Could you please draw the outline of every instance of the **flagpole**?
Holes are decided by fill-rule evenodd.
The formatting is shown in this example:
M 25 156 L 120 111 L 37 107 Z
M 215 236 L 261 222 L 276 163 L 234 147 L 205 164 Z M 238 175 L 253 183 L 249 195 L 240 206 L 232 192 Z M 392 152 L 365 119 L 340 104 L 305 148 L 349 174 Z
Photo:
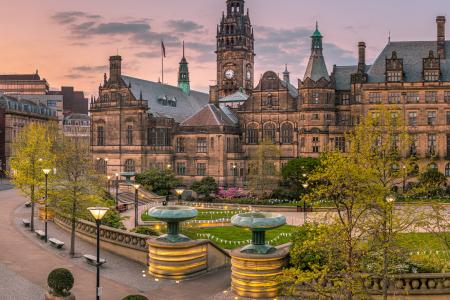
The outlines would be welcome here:
M 161 63 L 162 79 L 161 83 L 164 84 L 164 52 L 163 41 L 161 41 Z

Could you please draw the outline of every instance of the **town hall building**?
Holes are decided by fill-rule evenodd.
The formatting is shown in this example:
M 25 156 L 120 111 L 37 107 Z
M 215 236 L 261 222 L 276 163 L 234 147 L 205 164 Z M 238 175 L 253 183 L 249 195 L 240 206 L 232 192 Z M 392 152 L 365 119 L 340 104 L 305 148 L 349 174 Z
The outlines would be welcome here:
M 177 87 L 122 75 L 121 56 L 110 56 L 110 74 L 99 87 L 99 96 L 91 101 L 91 141 L 93 157 L 97 164 L 98 171 L 110 175 L 126 172 L 141 172 L 150 168 L 170 168 L 187 183 L 212 175 L 221 186 L 245 185 L 249 168 L 249 158 L 263 140 L 277 146 L 279 153 L 271 163 L 276 171 L 292 159 L 298 157 L 316 157 L 328 149 L 346 152 L 345 133 L 353 128 L 363 114 L 377 114 L 381 105 L 404 117 L 413 141 L 408 154 L 419 157 L 419 168 L 432 167 L 450 176 L 450 41 L 445 41 L 445 17 L 437 17 L 437 38 L 432 41 L 398 42 L 390 41 L 371 65 L 366 63 L 366 43 L 358 42 L 358 61 L 349 66 L 335 66 L 329 73 L 323 53 L 323 37 L 317 25 L 311 37 L 311 53 L 304 77 L 297 82 L 291 82 L 289 71 L 285 68 L 282 79 L 273 71 L 266 71 L 258 82 L 254 83 L 255 43 L 253 28 L 244 0 L 226 0 L 227 10 L 223 14 L 217 29 L 217 84 L 210 87 L 209 94 L 191 90 L 188 63 L 184 51 L 180 62 Z

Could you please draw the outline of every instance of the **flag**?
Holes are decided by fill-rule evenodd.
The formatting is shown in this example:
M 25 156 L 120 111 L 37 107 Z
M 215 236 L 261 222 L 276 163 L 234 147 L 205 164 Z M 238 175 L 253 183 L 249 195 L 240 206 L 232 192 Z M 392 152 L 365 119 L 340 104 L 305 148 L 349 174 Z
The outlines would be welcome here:
M 162 54 L 165 59 L 166 56 L 166 51 L 165 46 L 163 40 L 161 40 L 161 44 Z

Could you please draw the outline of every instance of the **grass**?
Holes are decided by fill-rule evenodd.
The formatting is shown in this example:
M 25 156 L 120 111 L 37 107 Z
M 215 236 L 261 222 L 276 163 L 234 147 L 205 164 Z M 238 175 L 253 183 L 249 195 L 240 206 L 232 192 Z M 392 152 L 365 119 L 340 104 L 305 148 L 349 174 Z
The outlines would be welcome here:
M 234 210 L 217 210 L 208 209 L 204 210 L 198 210 L 198 216 L 194 219 L 199 220 L 216 220 L 226 218 L 226 219 L 230 218 L 236 214 L 240 213 L 242 211 Z M 141 215 L 141 219 L 144 221 L 157 221 L 155 218 L 151 217 L 145 212 Z
M 247 229 L 231 226 L 229 227 L 199 228 L 187 227 L 182 228 L 182 233 L 193 239 L 205 238 L 204 237 L 200 237 L 196 234 L 209 234 L 215 237 L 211 239 L 214 243 L 225 249 L 233 249 L 247 244 L 247 242 L 240 245 L 232 243 L 228 243 L 220 240 L 233 241 L 246 241 L 251 239 L 251 231 Z M 279 234 L 291 233 L 297 226 L 284 225 L 284 226 L 271 230 L 266 233 L 266 241 L 275 246 L 290 242 L 291 238 L 290 236 L 284 237 Z M 278 237 L 278 239 L 271 241 L 273 239 Z
M 399 234 L 397 243 L 401 246 L 410 250 L 411 251 L 417 251 L 421 252 L 426 251 L 433 251 L 431 252 L 440 251 L 448 251 L 442 240 L 434 234 L 430 233 L 407 233 L 403 234 Z M 445 233 L 447 239 L 450 239 L 450 232 Z

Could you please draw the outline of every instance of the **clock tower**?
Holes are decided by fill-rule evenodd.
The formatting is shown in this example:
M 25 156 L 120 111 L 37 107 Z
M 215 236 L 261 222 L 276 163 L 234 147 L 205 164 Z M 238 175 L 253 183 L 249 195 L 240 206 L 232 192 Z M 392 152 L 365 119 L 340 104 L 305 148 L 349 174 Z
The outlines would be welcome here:
M 241 90 L 250 95 L 253 89 L 254 75 L 254 40 L 253 29 L 250 20 L 249 11 L 245 12 L 245 0 L 226 0 L 227 12 L 223 13 L 221 21 L 217 28 L 217 91 L 219 99 L 235 92 Z

